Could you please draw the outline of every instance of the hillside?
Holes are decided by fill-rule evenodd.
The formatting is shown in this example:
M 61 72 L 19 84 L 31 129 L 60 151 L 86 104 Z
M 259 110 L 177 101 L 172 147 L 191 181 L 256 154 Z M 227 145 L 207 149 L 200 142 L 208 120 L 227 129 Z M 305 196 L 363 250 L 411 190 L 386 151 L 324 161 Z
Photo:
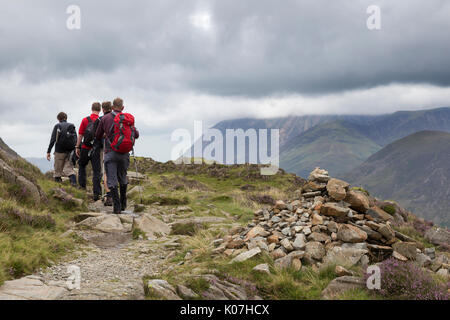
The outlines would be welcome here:
M 359 165 L 371 155 L 382 148 L 374 142 L 351 127 L 344 121 L 335 121 L 319 125 L 290 140 L 281 148 L 280 153 L 281 154 L 280 165 L 283 169 L 289 172 L 293 172 L 302 177 L 306 177 L 315 167 L 319 166 L 324 168 L 328 168 L 329 174 L 335 175 L 342 172 L 346 172 Z
M 20 157 L 5 156 L 6 152 L 0 151 L 3 158 L 0 181 L 0 299 L 51 300 L 123 300 L 127 299 L 200 300 L 296 299 L 301 300 L 330 299 L 396 299 L 395 293 L 370 292 L 363 285 L 364 269 L 367 264 L 395 258 L 417 270 L 434 290 L 419 293 L 433 299 L 448 299 L 446 283 L 442 279 L 448 271 L 448 257 L 449 231 L 436 228 L 393 203 L 379 201 L 339 180 L 333 179 L 323 170 L 316 170 L 305 180 L 281 170 L 274 176 L 261 176 L 259 165 L 222 165 L 218 164 L 178 165 L 172 162 L 162 163 L 146 158 L 136 158 L 140 174 L 129 172 L 128 210 L 119 215 L 111 214 L 112 208 L 89 199 L 90 187 L 87 193 L 70 187 L 68 183 L 57 184 Z M 75 289 L 67 286 L 70 266 L 78 266 L 82 273 L 80 287 Z M 39 199 L 33 199 L 34 194 L 21 187 L 33 185 Z M 418 292 L 406 292 L 408 298 L 415 298 Z M 406 288 L 410 283 L 399 283 Z
M 433 221 L 438 224 L 450 226 L 450 133 L 433 131 L 421 131 L 394 142 L 390 144 L 370 157 L 361 165 L 342 177 L 353 184 L 361 186 L 369 190 L 376 196 L 386 199 L 394 199 L 407 208 L 416 212 L 419 216 Z

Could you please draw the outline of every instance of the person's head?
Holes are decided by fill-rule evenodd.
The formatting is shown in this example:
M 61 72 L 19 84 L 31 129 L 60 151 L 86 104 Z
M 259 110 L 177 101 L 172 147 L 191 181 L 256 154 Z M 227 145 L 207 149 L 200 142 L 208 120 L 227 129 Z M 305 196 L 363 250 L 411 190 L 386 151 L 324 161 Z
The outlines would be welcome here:
M 98 102 L 94 102 L 92 105 L 92 109 L 91 107 L 92 112 L 96 113 L 100 113 L 101 109 L 101 104 Z
M 102 109 L 104 114 L 106 114 L 110 112 L 111 112 L 112 108 L 112 103 L 110 101 L 106 101 L 102 103 Z
M 114 99 L 112 109 L 115 111 L 121 112 L 124 108 L 123 103 L 123 99 L 122 99 L 118 97 L 119 98 Z
M 67 114 L 63 112 L 60 112 L 57 116 L 57 120 L 60 122 L 65 121 L 67 121 Z

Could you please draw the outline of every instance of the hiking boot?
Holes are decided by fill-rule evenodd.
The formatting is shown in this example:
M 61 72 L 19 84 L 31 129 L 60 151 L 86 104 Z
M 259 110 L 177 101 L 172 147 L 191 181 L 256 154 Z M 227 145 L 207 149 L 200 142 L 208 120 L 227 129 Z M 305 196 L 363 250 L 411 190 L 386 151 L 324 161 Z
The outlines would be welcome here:
M 99 200 L 100 200 L 100 196 L 98 195 L 94 195 L 93 197 L 93 201 L 96 202 Z
M 62 183 L 62 178 L 60 177 L 56 177 L 55 176 L 54 181 L 58 183 Z
M 73 175 L 69 176 L 69 178 L 70 182 L 73 187 L 77 187 L 77 180 L 75 175 Z
M 127 185 L 121 185 L 120 188 L 120 199 L 121 207 L 122 211 L 125 211 L 127 206 L 127 194 L 126 196 L 127 190 Z
M 112 187 L 110 193 L 111 191 L 113 206 L 113 213 L 116 214 L 121 214 L 121 204 L 119 195 L 119 191 L 117 187 L 114 187 L 113 189 Z
M 113 202 L 111 192 L 108 192 L 106 195 L 104 203 L 104 206 L 113 206 Z

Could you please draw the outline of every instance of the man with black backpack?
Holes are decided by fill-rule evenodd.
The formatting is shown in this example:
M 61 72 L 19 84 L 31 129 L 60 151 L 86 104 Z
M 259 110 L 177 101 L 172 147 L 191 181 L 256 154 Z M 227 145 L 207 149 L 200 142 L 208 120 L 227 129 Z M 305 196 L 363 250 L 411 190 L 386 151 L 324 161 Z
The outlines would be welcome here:
M 101 169 L 100 154 L 101 150 L 95 137 L 96 129 L 99 123 L 98 119 L 101 109 L 101 105 L 98 101 L 92 104 L 92 114 L 89 116 L 83 119 L 79 128 L 79 134 L 76 147 L 76 154 L 79 158 L 78 164 L 79 166 L 78 179 L 79 185 L 82 189 L 86 189 L 86 167 L 90 161 L 91 162 L 93 174 L 93 200 L 96 201 L 100 199 L 102 191 L 101 188 Z
M 77 135 L 75 127 L 73 124 L 67 122 L 67 114 L 61 111 L 57 116 L 58 124 L 56 124 L 52 132 L 50 143 L 47 152 L 47 160 L 51 161 L 51 151 L 55 145 L 54 162 L 54 178 L 56 182 L 62 182 L 62 176 L 63 174 L 69 177 L 72 186 L 76 186 L 77 184 L 75 173 L 73 169 L 73 165 L 70 158 L 70 154 L 75 148 L 77 140 Z
M 133 150 L 135 139 L 139 138 L 139 133 L 135 126 L 134 118 L 131 114 L 123 113 L 123 99 L 117 98 L 113 102 L 112 111 L 102 118 L 96 132 L 96 137 L 99 141 L 105 136 L 105 151 L 104 162 L 107 179 L 107 184 L 112 196 L 113 202 L 113 213 L 119 214 L 126 209 L 127 203 L 127 198 L 126 194 L 128 185 L 127 172 L 129 165 L 129 152 Z

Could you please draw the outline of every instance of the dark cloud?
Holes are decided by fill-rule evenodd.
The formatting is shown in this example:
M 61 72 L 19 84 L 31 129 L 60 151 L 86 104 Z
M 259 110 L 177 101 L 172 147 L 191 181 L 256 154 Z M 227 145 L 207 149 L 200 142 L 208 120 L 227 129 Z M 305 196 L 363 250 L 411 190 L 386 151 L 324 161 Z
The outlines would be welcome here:
M 425 2 L 417 0 L 391 1 L 302 1 L 288 0 L 281 2 L 269 0 L 233 1 L 132 1 L 77 1 L 82 11 L 82 30 L 70 31 L 65 28 L 66 15 L 65 8 L 74 1 L 39 1 L 40 6 L 31 6 L 28 1 L 20 0 L 1 4 L 4 16 L 0 22 L 1 41 L 0 70 L 16 69 L 25 74 L 28 81 L 41 81 L 48 78 L 69 77 L 89 72 L 111 72 L 119 68 L 139 68 L 147 72 L 136 80 L 142 87 L 154 85 L 158 78 L 171 76 L 172 85 L 220 95 L 266 96 L 279 92 L 310 94 L 365 88 L 392 83 L 428 83 L 443 86 L 450 85 L 450 44 L 447 40 L 450 27 L 450 5 L 448 1 L 432 0 Z M 372 4 L 380 5 L 382 12 L 382 30 L 370 32 L 366 27 L 366 8 Z M 211 15 L 211 30 L 196 28 L 191 23 L 190 17 L 197 12 L 205 12 Z

